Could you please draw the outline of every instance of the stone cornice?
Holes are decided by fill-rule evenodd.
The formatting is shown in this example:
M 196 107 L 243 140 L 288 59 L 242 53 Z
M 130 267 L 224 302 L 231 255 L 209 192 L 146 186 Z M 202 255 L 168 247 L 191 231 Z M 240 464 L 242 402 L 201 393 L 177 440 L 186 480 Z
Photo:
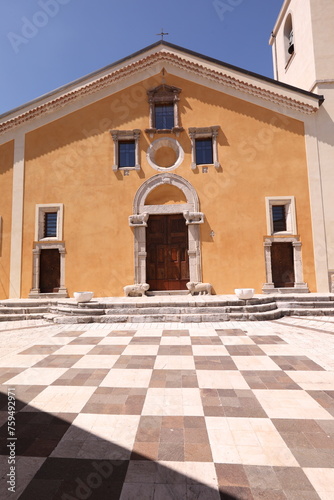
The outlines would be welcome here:
M 284 94 L 284 90 L 280 93 L 267 89 L 268 85 L 260 81 L 256 84 L 248 82 L 252 77 L 246 78 L 241 74 L 236 76 L 228 69 L 215 67 L 200 63 L 167 50 L 163 50 L 151 54 L 125 66 L 115 70 L 93 81 L 74 89 L 67 91 L 60 95 L 38 105 L 34 102 L 34 106 L 6 120 L 5 116 L 0 124 L 0 134 L 3 134 L 13 128 L 52 112 L 86 96 L 96 93 L 115 83 L 128 77 L 137 71 L 143 71 L 158 63 L 169 63 L 189 73 L 193 73 L 206 79 L 241 92 L 263 99 L 272 103 L 308 114 L 315 113 L 320 105 L 311 103 L 311 98 L 303 100 L 302 94 L 298 100 Z

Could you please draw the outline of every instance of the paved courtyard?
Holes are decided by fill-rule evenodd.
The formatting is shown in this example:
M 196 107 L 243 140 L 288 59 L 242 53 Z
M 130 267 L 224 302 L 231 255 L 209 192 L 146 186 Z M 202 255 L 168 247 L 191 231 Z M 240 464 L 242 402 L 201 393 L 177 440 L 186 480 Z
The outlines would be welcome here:
M 334 500 L 334 318 L 316 317 L 300 318 L 286 317 L 276 321 L 187 324 L 125 324 L 49 325 L 42 321 L 0 323 L 1 443 L 1 475 L 0 496 L 1 500 L 105 500 Z M 16 414 L 11 413 L 15 396 Z M 7 490 L 13 483 L 15 492 Z M 6 423 L 10 414 L 10 428 Z

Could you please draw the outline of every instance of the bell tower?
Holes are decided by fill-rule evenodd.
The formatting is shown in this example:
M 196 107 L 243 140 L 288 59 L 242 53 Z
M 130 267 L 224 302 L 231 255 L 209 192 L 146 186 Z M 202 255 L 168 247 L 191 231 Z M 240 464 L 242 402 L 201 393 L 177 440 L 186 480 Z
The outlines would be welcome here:
M 284 0 L 269 42 L 272 47 L 274 77 L 279 81 L 322 96 L 324 100 L 318 111 L 305 120 L 305 134 L 312 217 L 313 236 L 316 262 L 318 291 L 330 291 L 334 293 L 334 198 L 333 194 L 334 178 L 334 0 Z
M 272 48 L 275 79 L 311 92 L 322 93 L 321 88 L 323 83 L 333 82 L 334 76 L 334 0 L 285 0 L 271 35 L 270 42 Z

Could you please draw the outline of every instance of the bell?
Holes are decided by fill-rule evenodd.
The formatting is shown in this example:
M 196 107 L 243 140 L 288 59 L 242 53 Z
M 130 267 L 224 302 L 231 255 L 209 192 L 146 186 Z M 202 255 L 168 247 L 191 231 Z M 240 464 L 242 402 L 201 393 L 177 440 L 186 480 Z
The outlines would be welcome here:
M 291 54 L 294 52 L 294 44 L 293 35 L 293 31 L 291 31 L 289 36 L 289 40 L 288 53 Z

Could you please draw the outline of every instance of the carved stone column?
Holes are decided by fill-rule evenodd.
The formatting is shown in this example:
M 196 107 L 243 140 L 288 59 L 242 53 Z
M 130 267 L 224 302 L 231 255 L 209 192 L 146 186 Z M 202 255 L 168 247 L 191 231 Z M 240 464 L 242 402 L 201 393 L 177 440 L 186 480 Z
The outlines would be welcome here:
M 303 277 L 302 261 L 301 250 L 302 243 L 298 241 L 293 241 L 295 242 L 292 242 L 294 252 L 293 254 L 294 262 L 295 282 L 294 286 L 297 288 L 303 288 L 308 289 L 308 285 L 304 282 Z
M 264 293 L 268 292 L 273 291 L 274 287 L 274 284 L 272 280 L 272 276 L 271 255 L 271 250 L 272 242 L 270 241 L 265 241 L 264 243 L 265 261 L 266 279 L 266 283 L 264 283 L 262 289 Z
M 38 295 L 40 292 L 39 284 L 40 274 L 40 252 L 41 252 L 40 248 L 34 248 L 32 252 L 33 252 L 33 271 L 32 288 L 30 291 L 29 296 Z
M 218 160 L 218 149 L 217 140 L 219 127 L 214 126 L 213 128 L 212 126 L 212 140 L 213 158 L 214 166 L 217 170 L 218 169 L 220 168 L 220 164 Z
M 67 290 L 65 286 L 65 256 L 66 252 L 65 248 L 59 248 L 60 258 L 60 285 L 59 292 L 63 292 L 67 293 Z
M 195 170 L 197 166 L 196 163 L 196 156 L 195 145 L 196 129 L 190 128 L 189 130 L 189 134 L 191 141 L 191 169 L 194 170 Z
M 114 143 L 114 162 L 112 168 L 113 171 L 117 171 L 118 169 L 119 160 L 118 155 L 119 157 L 118 138 L 118 133 L 113 131 L 111 133 Z

